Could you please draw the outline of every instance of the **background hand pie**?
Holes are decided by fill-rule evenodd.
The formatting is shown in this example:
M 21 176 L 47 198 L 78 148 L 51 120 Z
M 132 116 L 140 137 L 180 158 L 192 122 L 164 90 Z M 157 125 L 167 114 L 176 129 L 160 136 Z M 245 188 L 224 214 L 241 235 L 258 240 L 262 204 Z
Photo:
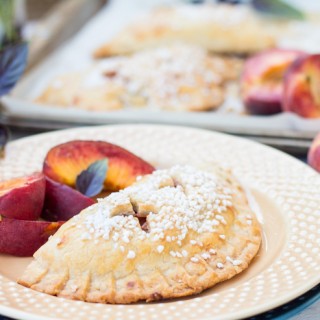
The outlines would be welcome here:
M 18 282 L 23 285 L 39 291 L 58 296 L 92 302 L 111 303 L 130 303 L 142 300 L 150 301 L 162 299 L 180 297 L 201 292 L 219 282 L 229 279 L 245 269 L 258 251 L 261 241 L 261 231 L 255 216 L 248 204 L 247 198 L 242 188 L 230 172 L 214 167 L 205 172 L 189 166 L 176 166 L 169 169 L 156 171 L 142 178 L 131 186 L 100 200 L 97 204 L 89 207 L 63 225 L 55 235 L 35 253 L 34 259 Z
M 161 46 L 179 43 L 197 45 L 207 49 L 212 52 L 246 54 L 263 50 L 275 46 L 276 42 L 276 33 L 272 29 L 270 23 L 245 6 L 235 6 L 229 5 L 218 4 L 214 5 L 204 5 L 200 6 L 188 5 L 184 5 L 173 7 L 166 7 L 157 9 L 129 25 L 107 42 L 97 49 L 94 53 L 95 58 L 100 58 L 115 55 L 127 54 L 145 49 Z
M 36 101 L 42 104 L 49 104 L 64 107 L 74 106 L 84 109 L 100 111 L 114 110 L 128 107 L 158 109 L 177 111 L 205 111 L 215 109 L 223 103 L 225 96 L 225 85 L 227 81 L 236 79 L 240 73 L 241 64 L 239 59 L 225 57 L 211 56 L 205 49 L 196 46 L 180 45 L 172 45 L 140 52 L 128 57 L 122 57 L 100 61 L 86 71 L 68 74 L 53 80 Z

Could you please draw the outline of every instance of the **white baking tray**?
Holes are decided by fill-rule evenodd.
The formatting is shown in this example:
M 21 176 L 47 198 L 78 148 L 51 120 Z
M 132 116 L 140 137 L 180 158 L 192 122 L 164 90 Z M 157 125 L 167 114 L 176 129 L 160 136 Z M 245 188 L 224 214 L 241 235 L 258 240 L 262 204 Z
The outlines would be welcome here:
M 173 112 L 142 109 L 144 110 L 126 109 L 118 111 L 99 112 L 80 110 L 76 108 L 62 108 L 37 104 L 31 101 L 39 95 L 51 79 L 60 74 L 82 69 L 92 64 L 92 54 L 93 50 L 110 38 L 127 24 L 159 4 L 168 3 L 172 4 L 180 1 L 146 0 L 118 0 L 111 1 L 70 40 L 41 63 L 22 79 L 10 95 L 3 97 L 1 101 L 4 107 L 2 113 L 7 122 L 20 123 L 31 121 L 40 125 L 45 121 L 47 128 L 50 122 L 67 126 L 78 125 L 92 125 L 114 123 L 124 123 L 143 122 L 185 125 L 245 135 L 256 135 L 270 137 L 276 137 L 311 139 L 320 129 L 320 120 L 303 119 L 293 114 L 286 113 L 270 116 L 251 116 L 242 114 L 241 109 L 243 108 L 240 101 L 231 95 L 225 102 L 223 107 L 216 111 L 202 113 L 198 112 Z M 320 52 L 320 27 L 317 33 L 314 29 L 314 25 L 309 25 L 304 22 L 294 22 L 294 38 L 285 38 L 280 42 L 280 46 L 287 47 L 293 47 L 307 50 L 311 52 Z

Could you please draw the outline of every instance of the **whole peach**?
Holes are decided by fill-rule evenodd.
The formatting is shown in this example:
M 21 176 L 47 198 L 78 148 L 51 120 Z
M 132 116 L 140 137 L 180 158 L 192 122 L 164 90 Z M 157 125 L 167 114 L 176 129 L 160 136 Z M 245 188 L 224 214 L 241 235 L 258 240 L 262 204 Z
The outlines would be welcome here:
M 320 172 L 320 132 L 314 139 L 309 149 L 308 154 L 308 164 L 317 171 Z
M 296 50 L 280 49 L 272 49 L 258 54 L 251 57 L 245 63 L 241 79 L 241 94 L 246 109 L 250 114 L 267 115 L 278 113 L 282 111 L 283 85 L 283 81 L 284 75 L 289 66 L 299 57 L 305 56 L 304 52 Z
M 293 63 L 288 70 L 285 76 L 284 85 L 283 110 L 292 112 L 306 118 L 315 118 L 320 117 L 320 54 L 314 54 L 299 58 Z

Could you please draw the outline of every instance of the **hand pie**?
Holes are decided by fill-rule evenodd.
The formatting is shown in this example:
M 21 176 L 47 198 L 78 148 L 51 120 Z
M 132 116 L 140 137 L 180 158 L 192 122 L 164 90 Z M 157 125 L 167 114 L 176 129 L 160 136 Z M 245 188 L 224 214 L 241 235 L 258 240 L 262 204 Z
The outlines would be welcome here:
M 260 246 L 261 236 L 259 225 L 249 205 L 243 189 L 229 172 L 214 167 L 204 172 L 189 166 L 176 166 L 169 169 L 156 171 L 142 178 L 130 187 L 102 199 L 96 204 L 86 209 L 63 225 L 53 237 L 35 253 L 34 259 L 18 282 L 35 290 L 62 297 L 92 302 L 109 303 L 133 303 L 141 300 L 150 301 L 180 297 L 198 293 L 222 281 L 229 279 L 245 269 L 256 254 Z
M 124 57 L 116 59 L 108 59 L 97 64 L 90 70 L 86 72 L 66 75 L 54 80 L 36 101 L 40 103 L 61 106 L 74 106 L 85 109 L 99 111 L 120 109 L 129 107 L 172 110 L 177 111 L 204 111 L 217 108 L 224 100 L 224 83 L 237 77 L 240 72 L 240 62 L 236 59 L 211 56 L 203 49 L 199 47 L 180 45 L 174 45 L 138 53 L 130 57 Z
M 126 27 L 123 31 L 117 34 L 108 42 L 95 50 L 94 55 L 97 58 L 115 55 L 127 54 L 149 48 L 177 43 L 181 43 L 198 45 L 213 52 L 222 53 L 229 53 L 246 54 L 263 50 L 275 46 L 276 38 L 273 31 L 270 27 L 270 23 L 261 18 L 246 6 L 235 6 L 229 5 L 218 4 L 214 5 L 182 5 L 174 7 L 160 8 L 155 10 Z
M 57 77 L 52 81 L 35 101 L 37 103 L 65 108 L 70 107 L 77 107 L 78 109 L 82 109 L 94 111 L 109 111 L 121 109 L 123 106 L 120 99 L 121 95 L 123 92 L 122 88 L 107 82 L 100 69 L 96 67 L 92 68 L 92 69 L 81 72 L 66 74 Z

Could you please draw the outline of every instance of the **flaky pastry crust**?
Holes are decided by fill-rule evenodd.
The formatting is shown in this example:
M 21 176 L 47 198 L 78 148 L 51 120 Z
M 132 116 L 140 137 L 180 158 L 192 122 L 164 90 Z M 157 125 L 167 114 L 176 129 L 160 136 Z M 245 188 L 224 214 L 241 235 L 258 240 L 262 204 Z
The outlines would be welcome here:
M 96 111 L 106 111 L 127 108 L 147 108 L 151 110 L 161 109 L 175 111 L 205 111 L 215 109 L 223 103 L 225 95 L 225 82 L 238 78 L 241 64 L 239 59 L 214 56 L 209 55 L 207 51 L 200 47 L 183 45 L 172 45 L 137 53 L 131 56 L 101 61 L 88 70 L 82 72 L 67 74 L 54 79 L 35 101 L 42 104 L 64 107 L 74 106 L 78 108 Z
M 142 300 L 149 301 L 186 296 L 198 293 L 245 270 L 258 251 L 261 241 L 261 231 L 256 218 L 249 205 L 245 192 L 230 172 L 215 167 L 206 172 L 187 166 L 176 166 L 169 169 L 156 171 L 127 188 L 101 200 L 96 204 L 86 209 L 63 225 L 55 235 L 35 253 L 34 260 L 28 267 L 18 282 L 23 285 L 32 289 L 61 297 L 99 303 L 132 303 Z
M 275 46 L 275 37 L 274 32 L 269 27 L 269 23 L 260 17 L 247 7 L 243 6 L 237 6 L 217 4 L 215 5 L 184 5 L 173 7 L 160 8 L 156 9 L 144 17 L 130 24 L 117 34 L 110 40 L 95 50 L 94 55 L 97 58 L 126 54 L 150 48 L 178 43 L 197 45 L 217 53 L 228 53 L 247 54 L 263 50 Z

